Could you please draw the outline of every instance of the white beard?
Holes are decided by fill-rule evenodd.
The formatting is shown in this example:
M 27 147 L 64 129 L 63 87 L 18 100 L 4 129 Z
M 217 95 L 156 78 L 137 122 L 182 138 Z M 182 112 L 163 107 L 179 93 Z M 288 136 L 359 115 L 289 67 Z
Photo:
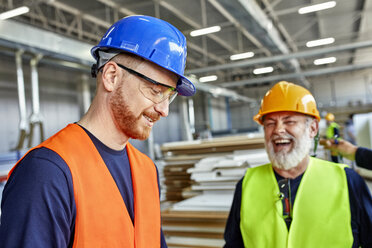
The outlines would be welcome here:
M 310 138 L 310 128 L 306 127 L 304 132 L 300 138 L 298 139 L 289 134 L 278 136 L 280 135 L 276 135 L 272 136 L 269 142 L 265 142 L 265 147 L 270 160 L 273 166 L 279 169 L 288 170 L 297 166 L 309 153 L 311 146 L 312 142 L 312 138 Z M 275 153 L 272 140 L 279 138 L 286 138 L 286 139 L 290 138 L 293 142 L 293 146 L 292 150 L 288 152 L 282 151 Z

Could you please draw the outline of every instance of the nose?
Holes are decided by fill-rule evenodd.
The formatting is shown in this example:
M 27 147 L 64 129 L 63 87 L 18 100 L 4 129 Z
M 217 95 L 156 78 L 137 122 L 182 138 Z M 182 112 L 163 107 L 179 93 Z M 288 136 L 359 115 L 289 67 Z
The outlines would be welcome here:
M 279 121 L 278 121 L 275 126 L 273 132 L 273 133 L 278 134 L 282 134 L 286 132 L 285 130 L 285 126 L 283 122 Z
M 159 103 L 155 104 L 154 109 L 155 107 L 155 111 L 159 113 L 162 117 L 164 117 L 168 116 L 169 110 L 169 100 L 167 99 Z

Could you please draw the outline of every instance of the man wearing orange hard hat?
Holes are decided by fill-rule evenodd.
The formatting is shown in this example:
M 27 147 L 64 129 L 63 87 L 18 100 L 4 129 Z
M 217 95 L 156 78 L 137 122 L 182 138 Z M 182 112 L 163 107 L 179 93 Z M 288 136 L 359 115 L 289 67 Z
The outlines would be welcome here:
M 257 247 L 274 247 L 283 248 L 290 247 L 313 248 L 340 248 L 372 247 L 372 198 L 367 186 L 361 177 L 346 166 L 315 158 L 309 155 L 313 139 L 317 136 L 320 117 L 316 105 L 315 99 L 308 90 L 298 85 L 283 81 L 274 85 L 263 98 L 259 112 L 253 119 L 264 127 L 265 147 L 271 163 L 252 168 L 248 168 L 245 175 L 237 185 L 224 236 L 226 243 L 224 248 Z
M 326 136 L 327 139 L 333 139 L 335 142 L 337 144 L 340 137 L 340 127 L 335 121 L 335 117 L 333 113 L 327 113 L 325 117 L 326 123 L 327 123 Z M 339 162 L 338 154 L 337 151 L 331 151 L 331 161 L 337 163 Z

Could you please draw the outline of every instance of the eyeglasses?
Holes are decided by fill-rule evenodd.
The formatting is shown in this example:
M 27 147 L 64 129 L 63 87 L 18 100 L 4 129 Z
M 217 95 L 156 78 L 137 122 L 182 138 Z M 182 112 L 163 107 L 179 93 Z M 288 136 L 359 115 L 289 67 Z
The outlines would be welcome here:
M 139 77 L 145 80 L 145 84 L 139 84 L 139 89 L 144 96 L 155 103 L 160 103 L 168 99 L 169 104 L 174 100 L 178 93 L 176 89 L 176 88 L 160 83 L 140 73 L 121 64 L 117 63 L 116 63 L 119 67 L 125 70 L 131 74 Z

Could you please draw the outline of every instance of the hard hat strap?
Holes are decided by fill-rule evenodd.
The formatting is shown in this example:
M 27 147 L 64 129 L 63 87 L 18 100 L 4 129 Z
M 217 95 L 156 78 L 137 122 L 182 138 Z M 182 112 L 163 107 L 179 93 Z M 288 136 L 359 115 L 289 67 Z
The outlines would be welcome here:
M 98 52 L 97 69 L 98 70 L 102 67 L 114 57 L 120 53 L 116 51 L 105 51 L 99 50 Z
M 97 76 L 98 72 L 100 69 L 101 68 L 114 57 L 120 53 L 119 51 L 115 51 L 109 50 L 111 51 L 105 51 L 99 50 L 98 52 L 97 59 L 97 63 L 92 65 L 91 70 L 91 74 L 94 79 Z

